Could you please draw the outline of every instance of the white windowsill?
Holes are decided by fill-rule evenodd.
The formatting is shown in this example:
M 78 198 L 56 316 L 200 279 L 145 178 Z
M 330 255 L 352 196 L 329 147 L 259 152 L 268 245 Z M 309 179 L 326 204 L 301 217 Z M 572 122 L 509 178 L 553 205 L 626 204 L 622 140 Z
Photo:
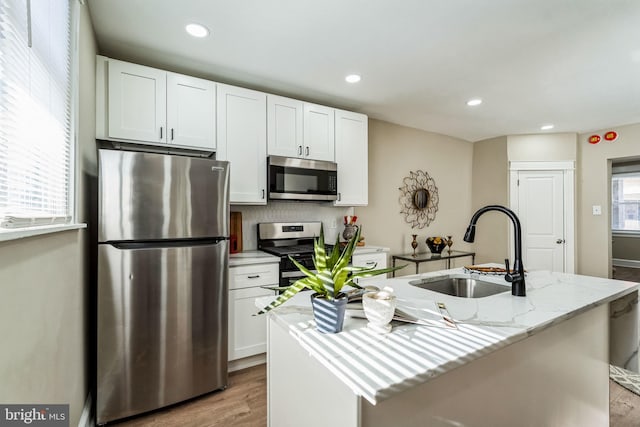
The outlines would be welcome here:
M 77 223 L 73 224 L 59 224 L 34 227 L 28 227 L 12 229 L 0 228 L 0 241 L 9 241 L 29 237 L 53 233 L 70 230 L 87 228 L 87 225 L 83 223 Z

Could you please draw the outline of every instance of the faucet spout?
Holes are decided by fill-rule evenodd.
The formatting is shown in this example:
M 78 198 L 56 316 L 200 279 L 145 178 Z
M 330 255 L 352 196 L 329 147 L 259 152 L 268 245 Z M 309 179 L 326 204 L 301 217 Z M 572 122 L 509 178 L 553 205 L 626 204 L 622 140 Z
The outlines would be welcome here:
M 464 236 L 463 240 L 470 243 L 474 241 L 475 237 L 475 230 L 476 224 L 480 216 L 489 211 L 498 211 L 507 215 L 513 224 L 514 230 L 514 241 L 515 255 L 513 263 L 513 271 L 508 268 L 508 260 L 506 260 L 506 270 L 505 280 L 512 283 L 512 295 L 517 296 L 526 296 L 524 267 L 522 261 L 522 249 L 521 226 L 520 222 L 517 216 L 512 210 L 500 205 L 488 205 L 478 210 L 474 213 Z

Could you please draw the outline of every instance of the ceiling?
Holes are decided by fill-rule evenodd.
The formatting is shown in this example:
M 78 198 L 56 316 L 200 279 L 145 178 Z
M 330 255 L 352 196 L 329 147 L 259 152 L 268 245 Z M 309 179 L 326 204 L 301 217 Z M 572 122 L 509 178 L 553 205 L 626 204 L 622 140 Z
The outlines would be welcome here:
M 373 118 L 475 141 L 495 136 L 538 133 L 542 124 L 555 124 L 554 132 L 584 132 L 640 122 L 640 1 L 636 0 L 299 0 L 87 0 L 101 53 L 112 57 L 368 114 Z M 186 23 L 197 22 L 209 27 L 210 37 L 195 39 L 183 31 Z M 344 82 L 345 75 L 359 73 L 363 79 L 354 85 Z M 477 107 L 466 106 L 467 99 L 479 97 L 484 103 Z

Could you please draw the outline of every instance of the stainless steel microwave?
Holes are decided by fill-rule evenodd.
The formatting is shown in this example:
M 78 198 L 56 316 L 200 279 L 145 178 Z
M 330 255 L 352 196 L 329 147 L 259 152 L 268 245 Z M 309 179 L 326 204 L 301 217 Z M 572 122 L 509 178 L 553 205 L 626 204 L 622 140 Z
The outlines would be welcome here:
M 274 156 L 268 156 L 267 160 L 269 199 L 276 200 L 332 201 L 337 199 L 337 164 L 333 162 Z

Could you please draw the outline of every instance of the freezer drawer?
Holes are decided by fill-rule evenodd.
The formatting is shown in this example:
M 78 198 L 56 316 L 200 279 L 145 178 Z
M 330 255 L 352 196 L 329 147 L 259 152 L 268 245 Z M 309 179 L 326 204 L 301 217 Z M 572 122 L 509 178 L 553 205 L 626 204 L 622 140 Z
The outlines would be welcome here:
M 98 242 L 219 237 L 229 237 L 229 163 L 204 158 L 100 149 L 99 154 L 99 166 L 100 170 L 98 219 L 100 223 Z
M 228 269 L 228 240 L 215 244 L 185 247 L 162 247 L 131 249 L 119 249 L 109 244 L 100 244 L 98 249 L 97 364 L 97 422 L 103 423 L 169 405 L 214 390 L 227 387 Z

